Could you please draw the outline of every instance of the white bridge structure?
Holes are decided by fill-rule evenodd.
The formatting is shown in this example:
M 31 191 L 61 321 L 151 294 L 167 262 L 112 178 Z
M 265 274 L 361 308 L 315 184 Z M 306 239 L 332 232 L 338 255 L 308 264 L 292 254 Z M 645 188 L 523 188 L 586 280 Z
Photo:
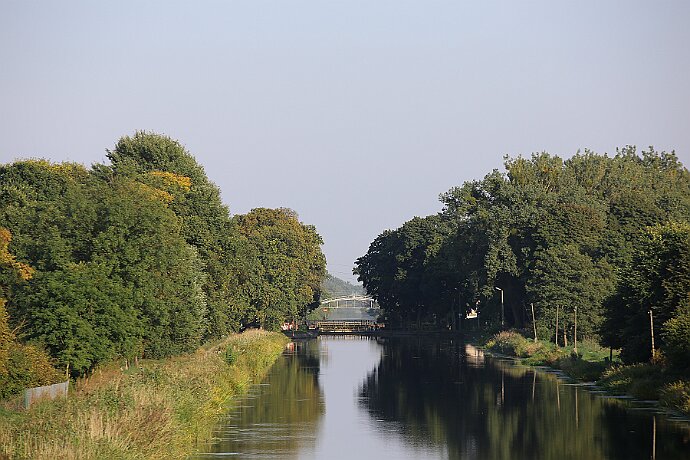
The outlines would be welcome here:
M 355 306 L 352 304 L 363 303 L 369 303 L 369 308 L 373 308 L 376 301 L 372 297 L 363 295 L 358 295 L 354 294 L 349 296 L 343 296 L 325 300 L 320 301 L 320 307 L 336 308 L 351 307 Z

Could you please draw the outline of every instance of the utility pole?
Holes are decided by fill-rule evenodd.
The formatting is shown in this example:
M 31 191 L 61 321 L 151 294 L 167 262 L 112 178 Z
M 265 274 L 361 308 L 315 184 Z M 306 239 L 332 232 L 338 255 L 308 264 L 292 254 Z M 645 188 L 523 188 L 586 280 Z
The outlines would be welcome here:
M 653 319 L 653 313 L 651 309 L 648 312 L 650 319 L 650 323 L 651 343 L 651 359 L 654 360 L 655 354 L 654 332 Z
M 575 306 L 574 309 L 574 316 L 575 314 L 574 323 L 574 351 L 576 355 L 577 353 L 577 306 Z
M 501 295 L 501 327 L 503 330 L 504 326 L 504 297 L 503 293 L 504 293 L 503 289 L 498 287 L 495 287 L 496 290 L 500 291 Z
M 537 340 L 537 336 L 536 323 L 534 307 L 533 303 L 531 303 L 531 308 L 533 321 L 534 337 L 534 341 L 536 344 Z

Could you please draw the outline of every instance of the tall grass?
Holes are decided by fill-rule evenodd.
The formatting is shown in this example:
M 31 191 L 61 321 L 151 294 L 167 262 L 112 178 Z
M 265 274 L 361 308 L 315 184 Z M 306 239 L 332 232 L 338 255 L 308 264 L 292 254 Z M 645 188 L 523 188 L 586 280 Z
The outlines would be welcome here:
M 613 392 L 629 394 L 638 399 L 658 400 L 662 406 L 676 410 L 690 417 L 690 378 L 686 375 L 681 375 L 664 365 L 663 361 L 652 363 L 642 363 L 624 366 L 615 366 L 604 372 L 598 383 L 603 387 Z
M 23 459 L 155 459 L 184 458 L 194 451 L 197 443 L 208 438 L 218 416 L 226 411 L 232 397 L 242 392 L 247 385 L 260 379 L 283 350 L 287 340 L 283 335 L 258 331 L 248 331 L 200 349 L 195 353 L 164 360 L 145 360 L 128 369 L 113 365 L 96 370 L 92 375 L 77 382 L 76 388 L 67 399 L 39 403 L 28 411 L 17 410 L 7 403 L 0 411 L 0 457 Z
M 657 362 L 629 365 L 623 365 L 615 359 L 613 363 L 608 361 L 609 351 L 595 343 L 586 341 L 578 345 L 578 353 L 571 347 L 556 347 L 553 343 L 535 342 L 514 331 L 505 331 L 497 334 L 486 342 L 485 347 L 493 351 L 521 358 L 524 363 L 532 365 L 544 365 L 563 370 L 567 374 L 576 379 L 587 381 L 595 381 L 604 388 L 615 393 L 628 394 L 639 399 L 659 400 L 661 405 L 690 415 L 690 380 L 687 375 L 681 375 L 669 369 L 660 358 Z

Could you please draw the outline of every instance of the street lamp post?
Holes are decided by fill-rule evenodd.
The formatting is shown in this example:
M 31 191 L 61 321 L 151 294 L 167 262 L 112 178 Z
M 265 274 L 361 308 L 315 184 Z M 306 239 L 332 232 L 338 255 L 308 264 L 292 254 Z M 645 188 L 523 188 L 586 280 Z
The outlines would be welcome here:
M 504 325 L 504 293 L 502 288 L 496 287 L 494 288 L 499 291 L 500 291 L 501 295 L 501 326 L 503 329 Z
M 458 320 L 458 314 L 455 309 L 454 304 L 455 306 L 455 300 L 456 296 L 455 295 L 458 291 L 458 287 L 454 287 L 451 296 L 451 328 L 453 332 L 457 331 L 458 327 L 457 328 Z M 458 303 L 458 312 L 459 310 L 459 301 Z

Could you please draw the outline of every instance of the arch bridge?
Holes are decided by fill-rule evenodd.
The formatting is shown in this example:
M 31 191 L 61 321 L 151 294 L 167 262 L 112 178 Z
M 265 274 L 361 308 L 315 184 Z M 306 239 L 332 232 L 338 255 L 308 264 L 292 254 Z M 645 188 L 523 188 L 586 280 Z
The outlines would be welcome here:
M 327 306 L 330 308 L 351 307 L 355 305 L 352 304 L 361 303 L 369 303 L 369 308 L 373 308 L 376 302 L 371 296 L 359 295 L 354 294 L 349 296 L 342 296 L 324 300 L 320 301 L 320 306 Z
M 312 319 L 309 323 L 309 328 L 317 330 L 321 333 L 354 333 L 372 331 L 379 329 L 383 326 L 377 323 L 377 318 L 380 311 L 377 302 L 370 296 L 353 294 L 348 296 L 340 296 L 321 301 L 318 309 L 314 311 Z

